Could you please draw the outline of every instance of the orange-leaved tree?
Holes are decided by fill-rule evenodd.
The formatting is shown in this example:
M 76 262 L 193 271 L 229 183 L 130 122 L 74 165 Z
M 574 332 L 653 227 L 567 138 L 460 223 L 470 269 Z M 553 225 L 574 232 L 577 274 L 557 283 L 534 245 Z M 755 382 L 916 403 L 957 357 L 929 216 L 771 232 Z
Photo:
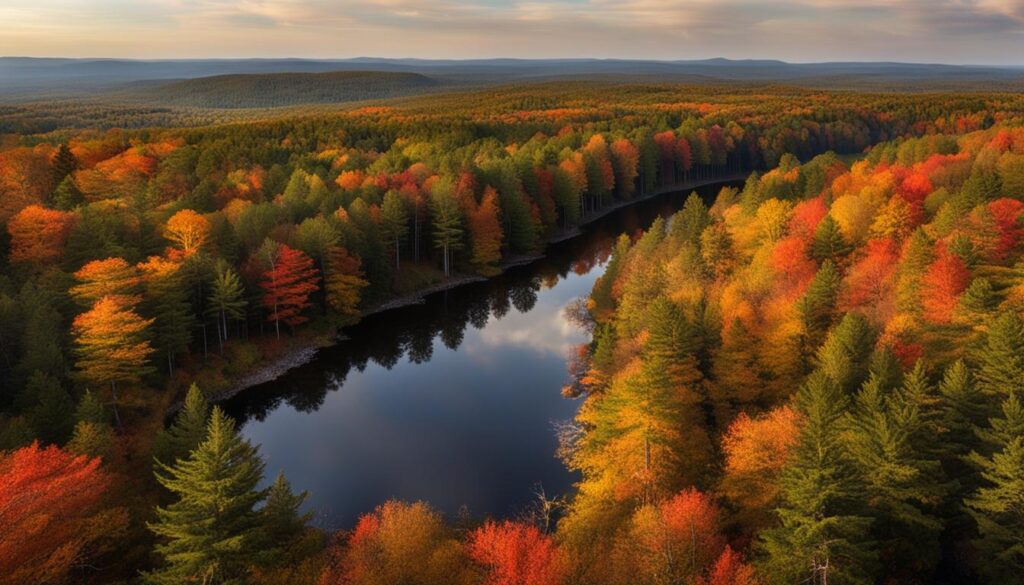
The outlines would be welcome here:
M 567 566 L 565 560 L 553 539 L 531 524 L 507 521 L 500 524 L 489 521 L 469 535 L 468 554 L 473 561 L 483 567 L 485 574 L 483 585 L 558 585 L 565 580 Z
M 328 252 L 327 269 L 325 283 L 325 289 L 328 305 L 342 316 L 355 319 L 360 316 L 359 307 L 362 290 L 370 284 L 364 277 L 360 258 L 352 254 L 344 247 L 334 246 Z
M 104 550 L 104 544 L 122 534 L 127 524 L 127 515 L 123 509 L 103 508 L 103 500 L 111 478 L 100 466 L 100 459 L 73 455 L 53 445 L 44 449 L 37 444 L 0 456 L 0 584 L 51 583 L 67 583 L 73 570 L 83 568 L 89 559 Z
M 90 310 L 77 316 L 72 324 L 72 332 L 75 338 L 76 365 L 82 378 L 89 382 L 97 384 L 110 384 L 115 415 L 120 423 L 117 407 L 117 382 L 136 382 L 153 370 L 148 361 L 153 351 L 148 338 L 148 329 L 154 320 L 141 317 L 115 297 L 107 296 L 97 301 Z
M 73 275 L 79 283 L 70 289 L 71 295 L 80 303 L 85 306 L 89 306 L 104 297 L 110 297 L 127 306 L 135 305 L 140 300 L 139 290 L 142 280 L 138 268 L 121 258 L 112 257 L 106 259 L 92 261 L 86 264 Z
M 471 239 L 472 249 L 471 263 L 483 274 L 492 274 L 498 272 L 497 265 L 501 258 L 502 230 L 499 217 L 500 211 L 497 192 L 492 186 L 487 186 L 484 191 L 481 202 L 477 204 L 470 199 L 465 205 Z
M 51 263 L 60 259 L 68 236 L 76 219 L 76 214 L 49 209 L 36 205 L 30 205 L 12 217 L 7 226 L 11 239 L 11 248 L 10 259 L 12 263 Z
M 209 237 L 211 226 L 210 222 L 200 214 L 190 209 L 184 209 L 174 214 L 167 222 L 164 232 L 165 237 L 177 246 L 184 256 L 188 256 L 200 250 Z
M 310 295 L 318 289 L 318 277 L 311 258 L 302 252 L 271 240 L 267 240 L 259 252 L 265 267 L 260 285 L 265 291 L 261 302 L 269 311 L 268 320 L 274 322 L 276 334 L 280 338 L 280 321 L 292 326 L 298 325 L 309 320 L 301 313 L 312 304 L 309 299 Z

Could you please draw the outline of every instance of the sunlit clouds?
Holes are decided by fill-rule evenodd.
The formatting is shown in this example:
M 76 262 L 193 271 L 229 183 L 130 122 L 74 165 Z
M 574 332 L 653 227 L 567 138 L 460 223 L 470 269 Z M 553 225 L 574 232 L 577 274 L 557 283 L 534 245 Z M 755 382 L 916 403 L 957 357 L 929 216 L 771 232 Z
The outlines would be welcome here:
M 185 57 L 349 57 L 364 56 L 442 58 L 512 57 L 601 57 L 681 59 L 716 57 L 781 59 L 799 62 L 830 60 L 897 60 L 926 62 L 1022 64 L 1019 48 L 1024 40 L 1024 0 L 786 0 L 778 3 L 755 0 L 595 0 L 517 1 L 327 0 L 170 0 L 128 1 L 6 0 L 0 8 L 0 55 L 162 58 Z

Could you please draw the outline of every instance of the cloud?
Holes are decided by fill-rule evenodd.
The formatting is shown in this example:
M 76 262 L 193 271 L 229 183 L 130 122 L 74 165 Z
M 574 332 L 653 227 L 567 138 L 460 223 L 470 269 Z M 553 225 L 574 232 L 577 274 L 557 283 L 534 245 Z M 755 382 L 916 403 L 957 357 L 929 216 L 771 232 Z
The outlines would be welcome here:
M 239 0 L 153 0 L 146 2 L 122 0 L 5 0 L 0 8 L 0 54 L 99 55 L 147 57 L 254 56 L 348 57 L 361 55 L 439 57 L 627 57 L 676 59 L 718 56 L 786 59 L 795 61 L 875 59 L 960 62 L 1018 62 L 1024 27 L 1024 0 L 647 0 Z

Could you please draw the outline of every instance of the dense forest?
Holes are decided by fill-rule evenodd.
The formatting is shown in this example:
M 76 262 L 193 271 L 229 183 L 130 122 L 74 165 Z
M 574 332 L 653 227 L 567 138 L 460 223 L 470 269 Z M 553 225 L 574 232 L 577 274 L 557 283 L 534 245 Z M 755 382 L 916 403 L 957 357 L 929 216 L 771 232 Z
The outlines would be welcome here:
M 1018 393 L 1024 371 L 1023 275 L 1018 268 L 1024 239 L 1024 98 L 1010 94 L 868 94 L 781 88 L 561 82 L 396 100 L 382 106 L 281 115 L 247 123 L 180 128 L 77 130 L 79 119 L 0 138 L 0 520 L 0 583 L 316 583 L 661 584 L 847 583 L 1012 582 L 1024 567 L 1024 415 Z M 448 523 L 425 503 L 389 502 L 335 535 L 314 528 L 284 476 L 263 490 L 264 461 L 214 402 L 239 376 L 295 346 L 325 343 L 340 327 L 393 300 L 470 277 L 494 275 L 613 206 L 703 181 L 746 177 L 744 189 L 724 189 L 714 202 L 692 197 L 681 212 L 636 238 L 623 235 L 578 319 L 594 336 L 572 356 L 567 394 L 586 397 L 575 425 L 563 430 L 561 455 L 583 478 L 568 502 L 543 502 L 529 517 Z M 183 400 L 167 426 L 168 408 Z

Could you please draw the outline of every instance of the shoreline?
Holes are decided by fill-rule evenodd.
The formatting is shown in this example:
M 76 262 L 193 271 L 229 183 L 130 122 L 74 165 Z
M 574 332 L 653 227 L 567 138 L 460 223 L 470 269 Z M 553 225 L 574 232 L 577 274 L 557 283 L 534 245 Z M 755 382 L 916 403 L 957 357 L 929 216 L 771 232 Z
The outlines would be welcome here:
M 582 234 L 585 226 L 625 207 L 664 195 L 719 183 L 726 183 L 744 179 L 750 173 L 741 173 L 719 178 L 686 182 L 657 189 L 648 194 L 624 201 L 619 201 L 581 219 L 579 224 L 571 228 L 559 230 L 547 238 L 544 251 L 536 254 L 514 256 L 501 263 L 499 272 L 492 276 L 465 274 L 454 275 L 447 280 L 414 292 L 387 300 L 367 309 L 356 323 L 369 316 L 409 306 L 425 303 L 428 296 L 470 284 L 484 282 L 513 268 L 528 265 L 545 257 L 548 246 L 569 240 Z M 296 345 L 242 376 L 225 390 L 211 394 L 206 397 L 210 404 L 230 399 L 251 388 L 274 381 L 290 371 L 312 362 L 320 350 L 336 345 L 340 341 L 348 339 L 339 327 L 331 337 L 331 341 L 325 342 L 315 336 L 305 340 L 295 340 Z M 166 412 L 167 417 L 175 414 L 181 407 L 180 401 L 171 405 Z

